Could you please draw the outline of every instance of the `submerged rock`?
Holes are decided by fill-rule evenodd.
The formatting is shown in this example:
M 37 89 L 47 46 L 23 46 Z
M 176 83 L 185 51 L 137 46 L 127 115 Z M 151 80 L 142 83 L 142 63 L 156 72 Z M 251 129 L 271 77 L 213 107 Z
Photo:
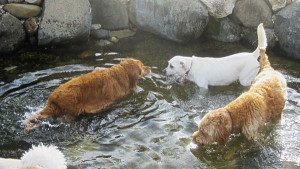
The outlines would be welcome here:
M 0 0 L 0 5 L 3 4 L 5 4 L 9 2 L 6 0 Z
M 100 29 L 98 30 L 92 30 L 91 33 L 91 37 L 97 39 L 108 39 L 109 37 L 109 31 L 104 29 Z
M 40 15 L 41 11 L 41 9 L 40 7 L 35 5 L 21 4 L 8 4 L 4 5 L 3 9 L 8 12 L 14 16 L 18 18 L 25 19 L 29 19 L 27 18 L 34 17 Z
M 117 37 L 119 39 L 130 37 L 135 35 L 135 32 L 132 31 L 128 29 L 124 29 L 126 30 L 114 31 L 110 31 L 109 34 L 110 37 Z
M 25 32 L 23 28 L 23 26 L 20 20 L 13 16 L 7 13 L 4 13 L 0 19 L 0 53 L 9 53 L 14 51 L 21 47 L 23 43 L 25 40 Z
M 274 29 L 279 41 L 280 47 L 287 53 L 289 57 L 300 59 L 300 7 L 300 1 L 298 0 L 297 0 L 283 9 L 275 15 L 274 24 Z
M 182 42 L 190 41 L 199 38 L 202 34 L 209 20 L 209 16 L 207 10 L 201 2 L 197 0 L 166 0 L 162 1 L 152 0 L 130 0 L 130 10 L 129 16 L 131 22 L 141 29 L 161 36 L 165 38 L 173 41 Z
M 89 38 L 91 25 L 91 10 L 90 6 L 89 1 L 85 0 L 53 0 L 49 1 L 45 1 L 44 9 L 44 13 L 38 32 L 38 46 L 49 45 L 57 45 L 83 41 L 87 40 Z M 57 6 L 57 4 L 62 4 L 61 6 Z

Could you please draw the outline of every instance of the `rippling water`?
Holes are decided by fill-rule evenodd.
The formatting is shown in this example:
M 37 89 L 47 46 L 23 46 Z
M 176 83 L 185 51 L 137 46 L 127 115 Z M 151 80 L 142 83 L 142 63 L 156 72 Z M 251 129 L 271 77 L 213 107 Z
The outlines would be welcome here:
M 277 123 L 267 124 L 262 134 L 262 141 L 256 143 L 247 141 L 244 137 L 239 135 L 231 136 L 230 140 L 225 147 L 219 147 L 215 144 L 198 148 L 191 144 L 191 134 L 197 130 L 197 125 L 201 118 L 209 111 L 224 106 L 248 89 L 236 83 L 221 87 L 210 87 L 208 92 L 204 94 L 191 82 L 184 86 L 177 84 L 169 85 L 160 71 L 167 66 L 167 62 L 173 55 L 195 55 L 205 57 L 218 57 L 242 51 L 251 51 L 254 50 L 237 44 L 231 44 L 199 41 L 184 45 L 174 43 L 146 34 L 138 34 L 133 38 L 122 40 L 110 49 L 103 49 L 89 44 L 81 49 L 77 49 L 70 53 L 63 50 L 50 50 L 29 52 L 1 60 L 0 95 L 0 157 L 19 158 L 32 144 L 36 145 L 41 142 L 45 144 L 55 144 L 66 155 L 69 169 L 86 168 L 250 168 L 300 168 L 300 62 L 287 59 L 281 54 L 268 51 L 272 66 L 284 74 L 288 82 L 288 98 L 282 117 Z M 45 105 L 48 97 L 54 89 L 72 78 L 96 69 L 107 68 L 120 62 L 120 59 L 131 57 L 139 59 L 152 68 L 151 74 L 139 80 L 138 87 L 128 95 L 115 103 L 111 107 L 100 113 L 91 115 L 85 115 L 72 119 L 51 119 L 43 121 L 42 125 L 33 132 L 23 133 L 24 121 L 27 117 L 41 110 Z M 88 50 L 89 57 L 81 58 L 83 50 Z

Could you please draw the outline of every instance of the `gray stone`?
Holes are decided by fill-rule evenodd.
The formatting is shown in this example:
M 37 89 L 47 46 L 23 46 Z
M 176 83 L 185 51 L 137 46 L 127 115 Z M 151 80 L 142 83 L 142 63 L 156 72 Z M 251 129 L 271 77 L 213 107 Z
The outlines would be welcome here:
M 8 53 L 16 51 L 20 47 L 21 47 L 24 41 L 26 36 L 24 31 L 23 26 L 20 20 L 19 20 L 13 16 L 7 13 L 4 13 L 0 19 L 0 53 Z
M 300 59 L 300 7 L 300 1 L 298 0 L 297 0 L 280 11 L 276 14 L 274 18 L 274 29 L 279 41 L 280 47 L 286 52 L 289 57 Z
M 28 18 L 37 16 L 41 13 L 41 9 L 40 7 L 35 5 L 21 4 L 7 4 L 5 5 L 4 5 L 3 9 L 8 12 L 14 16 L 18 18 L 24 19 L 28 19 Z
M 95 24 L 101 24 L 103 29 L 112 30 L 116 30 L 121 29 L 128 28 L 129 22 L 127 10 L 125 5 L 118 0 L 89 0 L 91 4 L 93 16 L 92 23 Z
M 271 6 L 273 11 L 276 12 L 285 7 L 286 5 L 286 0 L 268 0 Z
M 109 37 L 109 31 L 104 29 L 98 29 L 100 30 L 95 30 L 91 31 L 91 37 L 97 39 L 108 39 Z
M 233 22 L 227 17 L 219 20 L 213 19 L 212 18 L 208 24 L 207 28 L 206 36 L 215 40 L 225 42 L 235 42 L 241 40 L 241 37 L 242 31 L 241 27 Z
M 76 42 L 85 41 L 89 38 L 91 25 L 91 10 L 90 6 L 89 1 L 85 0 L 53 0 L 49 1 L 45 1 L 44 9 L 44 13 L 38 32 L 38 45 L 40 46 L 47 45 L 51 45 L 49 44 L 55 45 L 66 44 Z M 64 6 L 53 8 L 57 4 L 64 4 Z
M 199 38 L 202 34 L 209 20 L 209 16 L 207 10 L 201 2 L 197 0 L 150 0 L 131 0 L 130 2 L 129 17 L 131 22 L 141 29 L 161 36 L 167 39 L 178 42 L 184 42 L 193 40 Z
M 233 16 L 237 22 L 241 23 L 243 26 L 248 27 L 256 28 L 260 23 L 264 23 L 264 27 L 273 28 L 272 17 L 272 12 L 271 10 L 264 0 L 239 0 L 241 1 L 237 1 L 235 7 L 233 11 Z
M 216 18 L 223 18 L 231 14 L 232 14 L 232 12 L 236 2 L 236 0 L 201 0 L 207 8 L 211 16 L 215 17 Z
M 91 27 L 91 31 L 97 30 L 101 29 L 101 24 L 92 24 Z

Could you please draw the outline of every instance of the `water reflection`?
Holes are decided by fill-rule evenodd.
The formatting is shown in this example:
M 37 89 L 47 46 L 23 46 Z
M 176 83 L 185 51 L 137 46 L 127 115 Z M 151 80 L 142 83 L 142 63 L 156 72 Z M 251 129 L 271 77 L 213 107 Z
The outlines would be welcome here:
M 237 44 L 228 44 L 197 41 L 187 45 L 181 45 L 157 38 L 147 34 L 138 34 L 134 39 L 122 40 L 108 51 L 92 47 L 86 47 L 92 55 L 86 58 L 80 58 L 81 51 L 77 53 L 65 53 L 47 54 L 38 52 L 27 54 L 37 57 L 49 57 L 47 62 L 43 62 L 38 66 L 29 65 L 30 59 L 21 64 L 14 61 L 1 67 L 0 100 L 1 104 L 0 113 L 0 157 L 8 157 L 17 158 L 33 144 L 43 143 L 57 145 L 64 153 L 68 162 L 68 168 L 221 168 L 296 168 L 300 166 L 300 122 L 300 90 L 299 86 L 300 80 L 299 74 L 300 70 L 299 62 L 286 59 L 270 52 L 270 59 L 275 68 L 282 72 L 288 80 L 288 92 L 289 96 L 281 120 L 267 125 L 262 134 L 262 141 L 257 143 L 249 142 L 241 135 L 232 135 L 226 146 L 221 148 L 214 144 L 209 146 L 201 147 L 191 147 L 191 134 L 197 130 L 197 124 L 208 111 L 224 106 L 248 89 L 236 83 L 221 87 L 209 87 L 208 91 L 203 92 L 194 84 L 190 82 L 186 85 L 174 84 L 170 85 L 160 71 L 166 66 L 169 59 L 175 55 L 196 55 L 205 57 L 210 56 L 218 57 L 238 52 L 253 50 Z M 138 88 L 101 113 L 90 115 L 82 115 L 73 119 L 53 119 L 45 120 L 41 127 L 30 133 L 23 133 L 24 119 L 28 116 L 42 109 L 45 105 L 48 97 L 55 88 L 74 77 L 98 69 L 106 68 L 119 63 L 123 58 L 132 57 L 141 60 L 152 68 L 151 74 L 139 80 Z M 3 70 L 11 65 L 18 65 L 11 70 Z M 102 55 L 95 56 L 98 52 Z

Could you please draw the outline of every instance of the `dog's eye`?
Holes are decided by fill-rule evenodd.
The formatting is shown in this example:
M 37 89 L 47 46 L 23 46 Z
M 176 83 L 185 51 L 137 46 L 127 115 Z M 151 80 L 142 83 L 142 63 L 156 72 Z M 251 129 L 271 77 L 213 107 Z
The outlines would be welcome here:
M 170 65 L 170 68 L 173 69 L 173 65 Z

